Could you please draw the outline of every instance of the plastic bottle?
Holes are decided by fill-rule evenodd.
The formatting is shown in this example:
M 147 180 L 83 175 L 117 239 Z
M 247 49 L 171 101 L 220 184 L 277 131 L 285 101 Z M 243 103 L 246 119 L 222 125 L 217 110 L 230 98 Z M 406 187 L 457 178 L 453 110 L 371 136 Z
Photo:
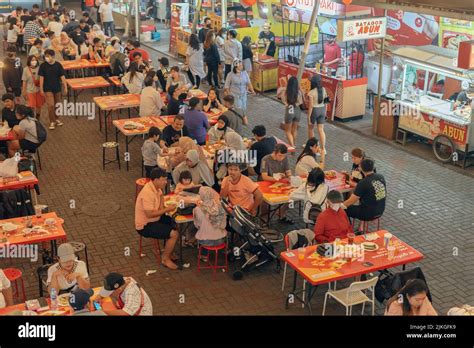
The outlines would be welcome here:
M 50 304 L 51 310 L 53 310 L 54 311 L 58 309 L 57 297 L 57 293 L 55 288 L 52 288 L 50 293 L 50 297 L 51 305 Z

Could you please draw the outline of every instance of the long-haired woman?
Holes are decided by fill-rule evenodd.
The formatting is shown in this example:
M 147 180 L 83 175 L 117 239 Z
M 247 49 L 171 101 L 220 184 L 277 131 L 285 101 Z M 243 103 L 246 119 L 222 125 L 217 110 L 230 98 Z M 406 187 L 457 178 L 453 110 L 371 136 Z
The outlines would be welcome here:
M 204 59 L 207 66 L 207 78 L 209 85 L 219 88 L 219 84 L 218 73 L 220 62 L 220 57 L 217 45 L 215 42 L 215 33 L 212 31 L 208 31 L 203 45 L 204 49 Z
M 292 76 L 288 80 L 287 88 L 282 96 L 282 100 L 285 105 L 284 129 L 290 146 L 295 146 L 295 140 L 297 136 L 297 131 L 298 125 L 300 121 L 301 115 L 301 111 L 300 106 L 303 102 L 302 94 L 300 90 L 299 85 L 297 78 Z
M 324 101 L 327 97 L 326 91 L 322 86 L 321 81 L 321 77 L 318 75 L 314 75 L 310 81 L 311 85 L 310 87 L 311 89 L 308 93 L 309 102 L 308 107 L 308 138 L 314 138 L 314 125 L 316 124 L 319 135 L 320 143 L 322 149 L 326 154 L 326 137 L 324 129 L 324 125 L 326 117 L 326 106 Z
M 197 35 L 191 33 L 189 43 L 186 53 L 186 64 L 188 67 L 187 73 L 192 84 L 198 89 L 200 85 L 201 79 L 205 77 L 206 73 L 204 71 L 204 58 L 203 49 L 200 43 Z

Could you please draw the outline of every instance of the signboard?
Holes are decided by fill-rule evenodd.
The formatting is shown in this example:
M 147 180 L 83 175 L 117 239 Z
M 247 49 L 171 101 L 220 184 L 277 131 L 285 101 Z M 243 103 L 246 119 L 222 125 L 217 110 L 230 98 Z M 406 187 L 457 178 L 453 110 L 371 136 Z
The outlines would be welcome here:
M 329 0 L 320 0 L 318 15 L 339 16 L 340 16 L 344 15 L 345 11 L 345 5 Z
M 399 118 L 399 128 L 403 129 L 432 140 L 438 135 L 442 134 L 451 138 L 461 150 L 465 150 L 465 146 L 467 142 L 467 126 L 461 126 L 444 120 L 422 112 L 420 112 L 420 116 L 412 115 L 407 115 L 401 114 Z
M 466 41 L 474 39 L 474 22 L 454 19 L 446 18 L 441 18 L 439 26 L 439 45 L 443 47 L 455 50 L 459 49 L 460 42 Z
M 316 5 L 316 0 L 285 0 L 287 6 L 291 8 L 294 8 L 298 10 L 307 11 L 311 13 L 313 9 Z
M 286 6 L 282 6 L 283 13 L 283 17 L 284 19 L 289 21 L 307 24 L 311 23 L 310 22 L 311 16 L 311 12 L 307 11 L 300 10 L 293 7 Z
M 391 46 L 406 45 L 413 46 L 436 45 L 439 27 L 439 17 L 403 11 L 401 10 L 389 10 L 387 13 L 387 37 L 391 38 L 386 43 L 386 49 L 390 49 Z M 374 16 L 384 16 L 384 9 L 374 8 L 372 14 Z M 369 41 L 369 51 L 374 50 L 375 48 L 374 41 Z
M 377 17 L 373 18 L 356 19 L 346 20 L 338 20 L 338 35 L 337 37 L 338 41 L 348 41 L 357 40 L 372 39 L 381 38 L 386 35 L 387 19 L 384 17 Z

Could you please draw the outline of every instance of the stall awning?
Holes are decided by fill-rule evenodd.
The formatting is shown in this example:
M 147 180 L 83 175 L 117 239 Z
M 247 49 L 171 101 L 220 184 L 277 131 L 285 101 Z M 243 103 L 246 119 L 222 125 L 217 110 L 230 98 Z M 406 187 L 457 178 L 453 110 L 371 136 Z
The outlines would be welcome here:
M 474 0 L 438 0 L 434 1 L 426 0 L 413 0 L 409 1 L 391 0 L 353 0 L 353 4 L 362 5 L 386 9 L 389 10 L 400 10 L 430 15 L 474 21 Z
M 391 51 L 394 57 L 399 57 L 407 61 L 410 61 L 418 65 L 423 66 L 428 65 L 446 71 L 446 73 L 469 79 L 473 79 L 474 71 L 457 68 L 454 63 L 454 60 L 457 56 L 455 51 L 441 47 L 429 45 L 430 46 L 401 46 L 396 48 Z

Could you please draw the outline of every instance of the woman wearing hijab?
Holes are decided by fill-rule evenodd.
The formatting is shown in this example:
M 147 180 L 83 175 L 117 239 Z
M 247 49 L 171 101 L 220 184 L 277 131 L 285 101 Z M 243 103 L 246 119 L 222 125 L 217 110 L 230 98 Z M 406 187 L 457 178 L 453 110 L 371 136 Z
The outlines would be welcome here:
M 198 230 L 196 234 L 196 238 L 200 245 L 209 246 L 215 246 L 226 242 L 227 232 L 225 228 L 226 226 L 226 214 L 220 202 L 220 195 L 214 190 L 212 188 L 203 186 L 199 191 L 200 200 L 193 212 L 194 225 Z M 200 251 L 201 262 L 207 262 L 207 256 L 208 252 L 205 248 Z
M 173 180 L 176 185 L 179 181 L 179 178 L 182 171 L 188 170 L 192 176 L 192 181 L 195 185 L 204 184 L 208 186 L 213 186 L 215 182 L 212 171 L 207 164 L 206 161 L 201 159 L 198 151 L 193 149 L 194 150 L 189 150 L 186 154 L 186 160 L 175 168 L 172 173 Z
M 177 145 L 177 151 L 174 156 L 169 156 L 169 168 L 174 168 L 186 161 L 186 154 L 191 150 L 195 150 L 198 152 L 200 160 L 207 164 L 205 154 L 202 148 L 194 142 L 194 140 L 186 136 L 184 136 L 179 138 Z
M 209 141 L 208 139 L 209 144 L 213 144 L 223 140 L 226 134 L 232 132 L 236 133 L 235 132 L 232 128 L 228 127 L 229 123 L 229 120 L 227 116 L 223 115 L 221 115 L 218 119 L 217 123 L 212 127 L 209 130 L 208 135 Z
M 227 163 L 234 163 L 247 164 L 249 159 L 248 150 L 242 138 L 238 133 L 234 132 L 227 132 L 224 137 L 226 147 L 218 151 L 216 158 L 216 164 L 217 168 L 216 175 L 217 178 L 220 182 L 227 174 Z M 247 168 L 241 172 L 245 175 L 247 175 Z

